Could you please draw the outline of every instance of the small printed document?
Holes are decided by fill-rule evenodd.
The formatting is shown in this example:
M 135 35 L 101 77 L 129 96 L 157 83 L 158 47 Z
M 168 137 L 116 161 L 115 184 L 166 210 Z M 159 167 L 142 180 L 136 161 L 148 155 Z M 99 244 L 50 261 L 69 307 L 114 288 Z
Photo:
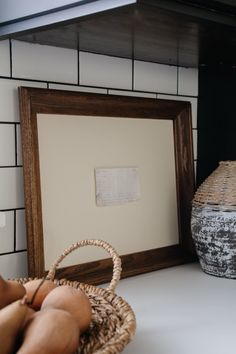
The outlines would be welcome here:
M 140 199 L 140 185 L 139 172 L 137 167 L 123 167 L 121 168 L 96 168 L 95 171 L 96 195 L 96 205 L 100 206 L 121 205 L 130 202 L 135 201 Z

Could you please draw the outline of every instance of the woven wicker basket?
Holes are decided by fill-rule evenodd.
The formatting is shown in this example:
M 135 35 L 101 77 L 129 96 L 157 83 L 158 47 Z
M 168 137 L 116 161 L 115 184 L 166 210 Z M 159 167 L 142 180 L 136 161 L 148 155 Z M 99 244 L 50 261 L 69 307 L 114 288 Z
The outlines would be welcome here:
M 120 353 L 133 337 L 136 329 L 136 321 L 134 312 L 128 303 L 121 297 L 115 294 L 115 288 L 120 278 L 121 268 L 121 262 L 117 253 L 111 245 L 104 241 L 100 240 L 94 240 L 90 239 L 81 241 L 72 245 L 67 249 L 61 255 L 52 266 L 48 273 L 47 278 L 54 281 L 58 286 L 63 285 L 69 285 L 75 288 L 80 288 L 86 293 L 90 300 L 92 307 L 92 321 L 90 327 L 80 338 L 80 342 L 79 347 L 76 353 L 83 354 L 111 354 Z M 92 245 L 104 248 L 110 255 L 113 261 L 113 274 L 112 279 L 107 289 L 100 288 L 96 286 L 86 284 L 75 281 L 69 281 L 65 279 L 54 279 L 56 270 L 58 266 L 65 257 L 73 251 L 79 248 L 88 245 Z M 16 280 L 22 284 L 34 278 L 22 278 Z
M 236 161 L 221 161 L 219 166 L 200 186 L 196 192 L 192 204 L 192 216 L 191 221 L 192 235 L 202 269 L 207 273 L 221 277 L 232 278 L 236 278 Z

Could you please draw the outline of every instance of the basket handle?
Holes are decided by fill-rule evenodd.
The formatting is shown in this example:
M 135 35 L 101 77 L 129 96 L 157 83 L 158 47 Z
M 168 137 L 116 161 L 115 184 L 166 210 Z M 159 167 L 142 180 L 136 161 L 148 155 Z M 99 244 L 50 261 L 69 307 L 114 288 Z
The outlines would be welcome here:
M 109 253 L 112 258 L 113 262 L 113 275 L 110 283 L 108 287 L 107 286 L 107 290 L 114 292 L 115 289 L 118 282 L 120 278 L 121 270 L 121 261 L 119 256 L 115 250 L 110 244 L 105 241 L 96 239 L 86 239 L 88 240 L 83 240 L 73 244 L 71 246 L 64 250 L 64 251 L 52 265 L 48 272 L 47 279 L 52 280 L 54 279 L 56 271 L 57 268 L 64 258 L 68 255 L 73 251 L 79 248 L 89 245 L 96 246 L 100 247 L 104 249 Z

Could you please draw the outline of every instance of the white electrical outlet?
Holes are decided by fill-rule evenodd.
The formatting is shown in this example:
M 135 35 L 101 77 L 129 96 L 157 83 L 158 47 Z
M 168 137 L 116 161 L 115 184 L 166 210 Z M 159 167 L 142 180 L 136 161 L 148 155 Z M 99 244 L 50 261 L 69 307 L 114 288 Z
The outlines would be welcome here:
M 4 212 L 0 212 L 0 228 L 4 228 L 6 225 L 6 213 Z

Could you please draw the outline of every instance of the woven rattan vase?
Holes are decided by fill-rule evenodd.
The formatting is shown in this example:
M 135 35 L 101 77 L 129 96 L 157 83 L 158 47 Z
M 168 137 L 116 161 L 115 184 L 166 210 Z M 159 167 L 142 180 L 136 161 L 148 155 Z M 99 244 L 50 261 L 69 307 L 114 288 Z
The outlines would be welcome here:
M 221 277 L 232 278 L 236 278 L 236 161 L 224 161 L 219 164 L 217 169 L 202 183 L 195 194 L 192 205 L 192 216 L 191 221 L 192 235 L 195 245 L 197 254 L 202 268 L 206 273 Z

